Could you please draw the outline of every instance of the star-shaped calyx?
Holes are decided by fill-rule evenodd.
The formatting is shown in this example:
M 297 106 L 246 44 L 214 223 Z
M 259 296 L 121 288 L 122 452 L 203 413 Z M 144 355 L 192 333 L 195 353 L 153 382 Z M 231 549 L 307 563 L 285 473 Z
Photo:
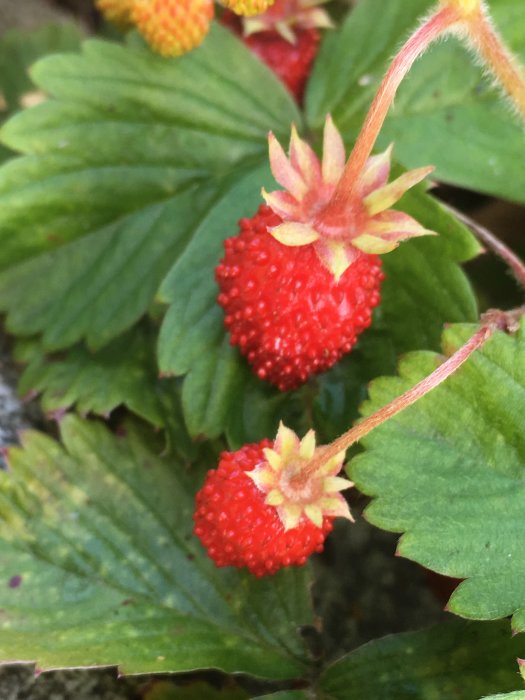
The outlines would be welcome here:
M 323 463 L 322 456 L 325 446 L 316 447 L 315 433 L 311 429 L 301 441 L 296 434 L 281 423 L 273 447 L 263 449 L 265 461 L 257 465 L 255 469 L 247 473 L 259 490 L 266 494 L 265 503 L 275 507 L 285 531 L 297 527 L 302 518 L 307 518 L 318 527 L 322 526 L 324 516 L 343 517 L 353 521 L 348 505 L 340 492 L 354 485 L 348 480 L 337 476 L 343 465 L 345 452 L 340 453 Z
M 409 189 L 424 179 L 434 168 L 425 167 L 409 171 L 389 183 L 392 149 L 391 145 L 384 153 L 369 157 L 346 201 L 332 197 L 344 172 L 346 157 L 342 138 L 329 115 L 324 127 L 323 156 L 321 161 L 307 142 L 301 139 L 293 125 L 288 157 L 272 132 L 269 136 L 269 153 L 271 169 L 276 181 L 285 189 L 269 193 L 263 189 L 262 194 L 267 204 L 283 219 L 283 223 L 269 230 L 276 240 L 287 246 L 300 246 L 312 244 L 322 264 L 331 271 L 337 280 L 361 253 L 382 254 L 394 250 L 402 240 L 435 233 L 422 227 L 411 215 L 390 209 Z
M 274 4 L 269 7 L 263 14 L 243 19 L 243 32 L 245 36 L 261 32 L 276 32 L 292 44 L 296 43 L 296 36 L 295 29 L 332 28 L 333 24 L 329 15 L 320 5 L 328 0 L 275 0 Z

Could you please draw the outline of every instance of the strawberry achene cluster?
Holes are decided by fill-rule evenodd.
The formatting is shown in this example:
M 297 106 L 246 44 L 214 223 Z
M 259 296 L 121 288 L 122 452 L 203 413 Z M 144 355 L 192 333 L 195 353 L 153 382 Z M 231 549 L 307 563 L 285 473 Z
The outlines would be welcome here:
M 194 531 L 217 566 L 247 567 L 250 572 L 258 577 L 274 574 L 284 566 L 303 565 L 311 554 L 322 551 L 326 537 L 333 527 L 333 516 L 325 515 L 320 528 L 307 518 L 302 518 L 297 526 L 286 531 L 276 508 L 265 503 L 265 495 L 246 474 L 265 460 L 263 448 L 271 448 L 273 443 L 267 439 L 259 443 L 246 445 L 236 452 L 222 453 L 218 468 L 208 472 L 205 483 L 197 495 L 194 517 Z
M 134 0 L 133 8 L 131 13 L 133 22 L 149 44 L 156 52 L 165 57 L 176 56 L 187 52 L 199 45 L 209 31 L 209 26 L 214 14 L 214 5 L 213 0 Z
M 216 277 L 220 290 L 218 301 L 225 311 L 225 325 L 231 336 L 231 341 L 249 361 L 258 377 L 272 383 L 284 391 L 298 387 L 311 375 L 328 369 L 353 347 L 359 334 L 371 324 L 373 308 L 380 302 L 380 286 L 383 276 L 380 257 L 362 253 L 337 281 L 328 269 L 321 264 L 312 245 L 296 247 L 283 246 L 268 233 L 268 228 L 279 225 L 282 220 L 270 207 L 262 204 L 254 218 L 240 220 L 240 234 L 225 241 L 225 255 L 216 269 Z

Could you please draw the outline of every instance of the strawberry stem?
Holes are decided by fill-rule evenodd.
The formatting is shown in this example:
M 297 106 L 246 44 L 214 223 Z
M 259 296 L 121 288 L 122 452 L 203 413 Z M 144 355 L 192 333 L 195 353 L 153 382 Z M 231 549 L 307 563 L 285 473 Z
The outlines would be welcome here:
M 480 4 L 476 11 L 466 16 L 467 35 L 471 44 L 480 56 L 486 68 L 492 73 L 518 109 L 521 115 L 525 120 L 525 73 L 515 57 L 510 52 L 494 27 L 486 9 Z
M 341 179 L 325 211 L 332 214 L 346 204 L 352 196 L 360 175 L 368 159 L 400 84 L 415 62 L 435 40 L 446 32 L 461 19 L 461 15 L 454 7 L 446 6 L 430 16 L 416 31 L 401 48 L 389 68 L 373 101 L 356 142 L 347 162 Z
M 490 249 L 508 265 L 518 283 L 525 288 L 525 263 L 503 242 L 487 229 L 454 207 L 447 205 L 444 206 L 453 213 L 455 217 L 461 221 L 470 228 L 476 237 L 480 241 Z
M 364 437 L 375 428 L 384 422 L 410 406 L 448 378 L 478 349 L 486 343 L 496 330 L 506 330 L 513 331 L 517 330 L 519 319 L 525 314 L 525 306 L 512 312 L 507 312 L 496 310 L 489 311 L 482 318 L 482 324 L 466 344 L 459 349 L 430 374 L 413 387 L 360 422 L 331 443 L 317 456 L 312 460 L 308 466 L 309 473 L 314 472 L 330 459 Z

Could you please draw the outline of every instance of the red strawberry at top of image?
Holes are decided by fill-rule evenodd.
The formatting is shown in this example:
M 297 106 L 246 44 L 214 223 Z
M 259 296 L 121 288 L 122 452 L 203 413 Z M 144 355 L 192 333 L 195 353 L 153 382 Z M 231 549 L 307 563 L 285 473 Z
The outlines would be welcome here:
M 221 21 L 240 37 L 253 53 L 272 69 L 299 102 L 301 102 L 313 62 L 317 54 L 321 36 L 318 28 L 332 27 L 329 15 L 319 6 L 319 0 L 277 0 L 264 14 L 253 17 L 240 17 L 229 11 L 224 12 Z
M 329 117 L 325 124 L 322 162 L 293 128 L 288 158 L 275 138 L 270 134 L 270 164 L 275 178 L 286 190 L 262 194 L 266 202 L 252 218 L 240 220 L 240 234 L 225 240 L 225 255 L 216 269 L 216 278 L 220 291 L 218 302 L 226 312 L 224 321 L 232 344 L 238 346 L 259 378 L 269 381 L 283 391 L 297 388 L 312 375 L 327 370 L 352 349 L 359 334 L 370 325 L 374 308 L 380 302 L 380 284 L 383 277 L 379 255 L 393 250 L 401 240 L 430 233 L 411 217 L 390 208 L 409 188 L 422 180 L 432 168 L 422 168 L 408 172 L 389 184 L 391 150 L 369 158 L 356 184 L 355 193 L 348 202 L 332 201 L 345 168 L 345 152 L 343 140 Z

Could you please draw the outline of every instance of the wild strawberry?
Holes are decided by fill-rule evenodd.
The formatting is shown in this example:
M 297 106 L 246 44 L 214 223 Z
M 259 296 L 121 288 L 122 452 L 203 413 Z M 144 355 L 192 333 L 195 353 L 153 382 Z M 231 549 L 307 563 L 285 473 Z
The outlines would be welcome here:
M 379 287 L 382 279 L 381 262 L 377 256 L 361 254 L 337 281 L 331 272 L 320 263 L 313 246 L 289 248 L 276 241 L 267 231 L 281 224 L 283 220 L 266 205 L 262 205 L 254 218 L 240 220 L 240 234 L 225 241 L 225 257 L 216 269 L 216 276 L 221 292 L 217 300 L 225 311 L 225 325 L 231 334 L 231 343 L 237 345 L 252 365 L 258 377 L 275 385 L 282 391 L 293 389 L 305 382 L 310 375 L 327 370 L 352 348 L 359 334 L 371 324 L 371 311 L 380 301 Z
M 262 194 L 269 206 L 262 206 L 253 218 L 240 220 L 240 234 L 225 241 L 225 255 L 216 269 L 216 277 L 220 291 L 217 302 L 225 309 L 225 325 L 231 335 L 231 343 L 238 346 L 260 378 L 268 380 L 283 391 L 296 388 L 314 374 L 328 369 L 353 347 L 359 334 L 370 324 L 372 310 L 380 302 L 381 262 L 375 253 L 384 253 L 396 247 L 400 240 L 429 233 L 407 214 L 386 210 L 410 187 L 430 172 L 428 168 L 409 172 L 389 184 L 390 152 L 370 158 L 359 181 L 358 196 L 336 219 L 323 217 L 344 168 L 345 155 L 342 140 L 332 121 L 327 119 L 324 137 L 324 157 L 321 163 L 310 147 L 292 130 L 289 161 L 275 138 L 270 133 L 270 162 L 276 180 L 289 190 Z
M 264 440 L 257 444 L 246 445 L 236 452 L 222 454 L 218 469 L 209 471 L 204 485 L 197 495 L 194 517 L 195 526 L 194 531 L 217 566 L 246 567 L 258 577 L 275 573 L 284 566 L 303 565 L 312 553 L 322 551 L 326 536 L 332 530 L 334 518 L 338 516 L 352 519 L 347 503 L 339 492 L 354 485 L 347 480 L 336 476 L 342 467 L 344 451 L 323 464 L 322 459 L 323 447 L 316 448 L 314 431 L 310 431 L 300 442 L 295 433 L 281 424 L 274 443 Z
M 255 55 L 273 70 L 294 96 L 300 104 L 304 91 L 319 45 L 321 36 L 316 27 L 332 27 L 328 14 L 316 5 L 316 0 L 277 0 L 264 14 L 255 17 L 241 18 L 232 13 L 224 13 L 221 21 L 240 37 Z
M 134 0 L 132 11 L 132 20 L 143 35 L 154 51 L 166 57 L 173 57 L 187 52 L 196 47 L 202 42 L 209 30 L 209 26 L 214 14 L 214 7 L 213 0 Z
M 132 26 L 132 7 L 135 0 L 95 0 L 95 5 L 102 13 L 108 21 L 112 22 L 118 26 L 125 28 Z

